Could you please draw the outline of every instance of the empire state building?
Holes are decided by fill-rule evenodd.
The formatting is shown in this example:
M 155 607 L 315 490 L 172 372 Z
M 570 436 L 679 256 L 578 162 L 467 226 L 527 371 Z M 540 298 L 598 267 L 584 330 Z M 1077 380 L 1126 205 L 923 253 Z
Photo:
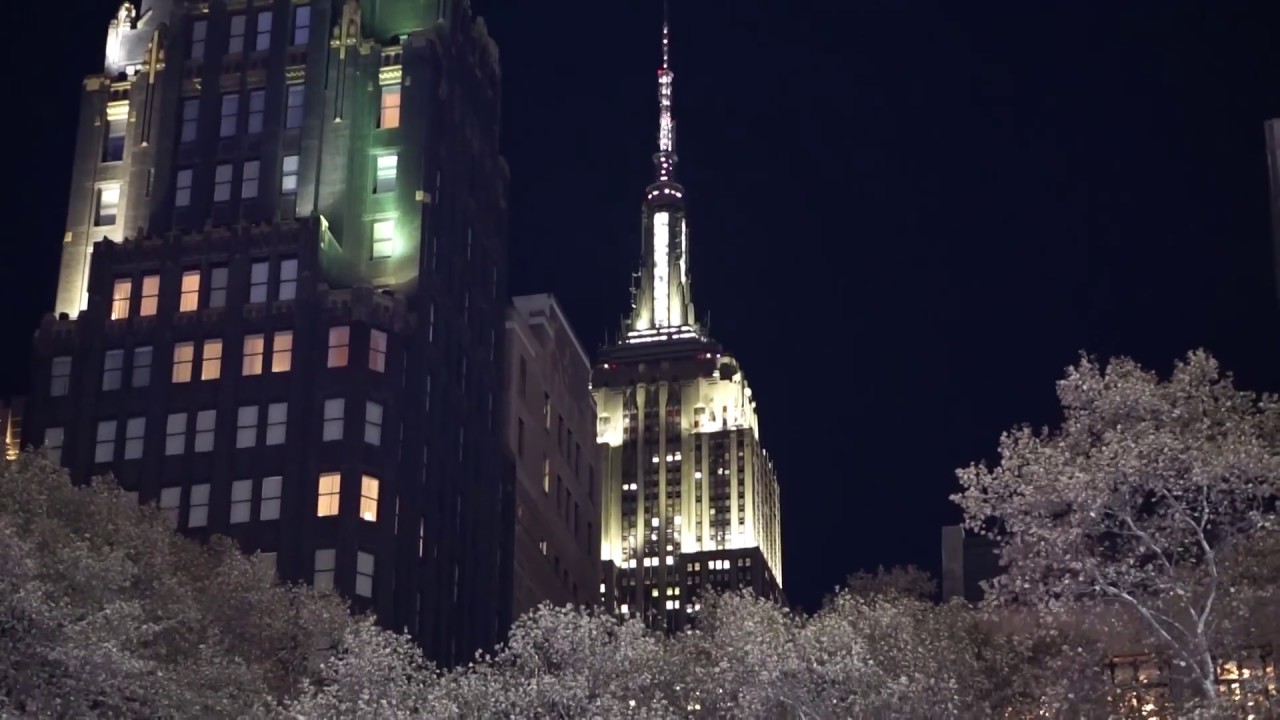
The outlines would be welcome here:
M 603 600 L 624 616 L 640 617 L 653 626 L 674 630 L 684 626 L 699 610 L 703 591 L 749 588 L 764 596 L 778 597 L 782 588 L 779 488 L 771 462 L 761 443 L 755 400 L 738 361 L 724 350 L 695 319 L 689 258 L 690 231 L 684 204 L 685 190 L 677 179 L 676 126 L 672 108 L 674 75 L 671 68 L 669 25 L 664 18 L 661 67 L 658 72 L 659 126 L 654 182 L 647 188 L 643 203 L 641 267 L 632 290 L 632 312 L 617 342 L 603 349 L 591 379 L 598 410 L 597 440 L 603 447 L 602 524 Z

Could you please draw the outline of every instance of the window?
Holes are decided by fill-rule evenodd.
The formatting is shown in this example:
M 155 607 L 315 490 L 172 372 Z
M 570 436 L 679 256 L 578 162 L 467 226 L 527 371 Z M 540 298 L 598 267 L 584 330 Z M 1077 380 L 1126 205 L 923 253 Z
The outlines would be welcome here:
M 143 276 L 142 281 L 139 316 L 146 317 L 156 315 L 158 310 L 158 300 L 160 279 L 158 274 Z
M 356 595 L 368 598 L 372 598 L 375 561 L 374 555 L 358 550 L 357 557 L 355 591 Z
M 549 494 L 550 490 L 550 472 L 549 459 L 544 453 L 543 464 L 543 471 L 542 486 L 545 494 Z
M 207 452 L 212 451 L 214 443 L 214 434 L 216 422 L 216 410 L 202 410 L 197 413 L 195 422 L 194 445 L 194 452 Z
M 183 273 L 181 280 L 181 286 L 180 303 L 179 312 L 185 312 L 195 311 L 198 307 L 201 274 L 199 270 L 191 270 Z
M 166 423 L 166 433 L 165 456 L 179 455 L 185 452 L 187 419 L 187 412 L 169 414 Z
M 255 446 L 257 442 L 257 431 L 259 416 L 259 405 L 238 407 L 237 416 L 236 448 L 246 448 Z
M 282 476 L 271 476 L 263 479 L 262 484 L 262 496 L 259 509 L 259 520 L 279 520 L 282 491 Z
M 114 420 L 107 420 L 97 422 L 94 459 L 94 463 L 104 463 L 112 461 L 114 457 L 115 440 L 118 423 Z
M 313 586 L 316 591 L 332 591 L 334 587 L 334 576 L 336 565 L 336 551 L 332 549 L 319 549 L 315 551 L 314 564 Z
M 60 463 L 62 450 L 65 439 L 65 430 L 61 427 L 52 427 L 45 430 L 44 447 L 54 462 Z
M 299 262 L 297 258 L 287 258 L 280 261 L 280 274 L 277 295 L 277 299 L 283 301 L 296 299 Z
M 366 401 L 366 408 L 364 434 L 364 441 L 369 444 L 377 446 L 381 445 L 384 411 L 383 406 L 376 402 Z
M 390 129 L 399 127 L 401 110 L 401 85 L 397 83 L 382 86 L 378 127 L 384 129 Z
M 329 328 L 327 368 L 339 367 L 345 367 L 348 363 L 349 358 L 350 330 L 349 326 L 338 326 Z
M 123 458 L 127 460 L 141 458 L 143 454 L 145 435 L 146 418 L 141 417 L 127 419 L 126 423 Z
M 226 202 L 230 200 L 231 196 L 234 168 L 232 164 L 224 163 L 216 166 L 213 198 L 214 202 Z
M 229 520 L 230 524 L 238 524 L 248 522 L 251 518 L 253 486 L 253 480 L 237 480 L 232 483 L 230 501 L 230 513 Z
M 133 349 L 131 386 L 135 388 L 149 386 L 151 377 L 151 369 L 153 361 L 153 348 L 149 346 L 140 346 Z
M 398 160 L 398 154 L 385 154 L 377 156 L 375 161 L 376 165 L 375 181 L 373 190 L 375 194 L 393 193 L 396 187 Z
M 286 438 L 288 406 L 286 402 L 272 403 L 267 406 L 265 446 L 284 445 Z
M 221 96 L 220 109 L 219 138 L 233 137 L 236 133 L 239 110 L 239 95 L 235 93 L 226 93 Z
M 255 262 L 251 265 L 249 303 L 267 302 L 268 296 L 269 261 Z
M 181 494 L 181 487 L 169 487 L 162 489 L 159 499 L 159 508 L 164 510 L 171 524 L 176 527 L 178 523 Z
M 182 118 L 180 132 L 180 143 L 186 143 L 194 142 L 197 138 L 199 110 L 199 97 L 185 98 L 182 104 Z
M 249 108 L 247 122 L 247 133 L 251 135 L 256 135 L 261 133 L 264 129 L 265 107 L 265 90 L 259 89 L 249 91 Z
M 379 491 L 380 482 L 377 478 L 363 474 L 361 486 L 360 518 L 366 521 L 373 522 L 377 521 Z
M 111 316 L 113 320 L 126 318 L 129 316 L 132 284 L 132 279 L 115 279 L 113 286 L 113 290 Z
M 105 356 L 102 383 L 102 391 L 118 390 L 122 384 L 122 380 L 124 360 L 124 349 L 114 349 L 106 351 Z
M 280 190 L 282 195 L 296 195 L 298 188 L 299 177 L 300 155 L 287 155 L 282 158 L 281 181 L 281 188 Z
M 322 441 L 334 441 L 343 439 L 343 427 L 345 412 L 345 398 L 331 398 L 324 401 L 322 428 Z
M 429 306 L 428 320 L 427 325 L 427 338 L 429 342 L 434 342 L 435 304 L 433 300 Z
M 339 511 L 340 487 L 340 475 L 336 473 L 325 473 L 320 475 L 319 479 L 317 517 L 336 516 Z
M 210 270 L 210 285 L 208 301 L 208 307 L 213 308 L 223 307 L 226 305 L 229 274 L 227 267 L 215 267 Z
M 518 458 L 523 458 L 525 439 L 525 424 L 523 420 L 518 418 L 517 433 L 517 454 Z
M 121 187 L 117 184 L 103 186 L 98 188 L 96 198 L 95 227 L 112 226 L 117 223 L 121 191 Z
M 258 197 L 261 165 L 260 160 L 249 160 L 244 163 L 241 184 L 241 193 L 240 197 L 243 199 Z
M 291 368 L 291 361 L 293 342 L 293 331 L 280 331 L 273 334 L 271 372 L 275 373 L 288 372 Z
M 193 178 L 194 171 L 188 168 L 178 170 L 176 177 L 175 188 L 175 207 L 187 207 L 191 206 Z
M 260 51 L 268 49 L 271 43 L 271 33 L 273 16 L 271 10 L 263 10 L 256 14 L 255 50 Z
M 370 343 L 369 368 L 378 372 L 386 372 L 387 344 L 388 340 L 386 332 L 376 329 L 371 329 L 370 334 Z
M 242 53 L 244 49 L 244 44 L 247 22 L 247 16 L 239 14 L 230 17 L 230 35 L 228 45 L 228 53 Z
M 311 7 L 308 5 L 299 5 L 294 10 L 294 26 L 292 44 L 294 46 L 304 45 L 308 43 L 311 23 Z
M 287 87 L 286 98 L 285 125 L 285 129 L 295 129 L 301 127 L 303 119 L 303 106 L 305 86 L 300 84 L 292 84 Z
M 207 38 L 208 24 L 206 20 L 201 19 L 193 21 L 191 36 L 190 59 L 197 60 L 203 60 L 205 56 L 206 42 Z
M 207 526 L 210 495 L 210 484 L 203 483 L 191 486 L 190 491 L 187 526 L 190 528 Z
M 543 413 L 545 428 L 549 431 L 551 427 L 551 402 L 549 393 L 544 393 Z
M 371 255 L 372 259 L 382 259 L 391 257 L 394 249 L 394 236 L 395 224 L 394 220 L 381 220 L 373 223 L 372 230 L 372 238 Z
M 223 354 L 223 341 L 219 339 L 204 340 L 202 352 L 201 380 L 216 380 L 220 378 L 220 371 Z
M 176 383 L 186 383 L 192 380 L 194 357 L 194 342 L 180 342 L 175 344 L 174 349 L 171 382 Z
M 265 349 L 265 337 L 262 333 L 245 336 L 243 344 L 242 376 L 262 375 Z
M 117 162 L 121 161 L 124 155 L 127 123 L 127 118 L 107 119 L 105 123 L 106 126 L 102 157 L 103 163 Z

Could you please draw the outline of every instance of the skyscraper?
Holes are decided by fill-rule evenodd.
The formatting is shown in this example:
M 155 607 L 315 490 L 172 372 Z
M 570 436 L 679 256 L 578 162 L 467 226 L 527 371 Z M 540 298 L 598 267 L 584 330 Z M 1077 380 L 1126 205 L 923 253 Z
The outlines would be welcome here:
M 597 439 L 604 447 L 602 550 L 607 585 L 604 599 L 624 615 L 639 616 L 655 627 L 680 628 L 699 608 L 697 597 L 706 588 L 750 588 L 767 597 L 779 594 L 782 584 L 779 491 L 772 464 L 761 445 L 756 405 L 739 363 L 708 335 L 695 318 L 691 287 L 688 228 L 682 187 L 678 181 L 669 27 L 664 17 L 659 88 L 658 152 L 654 155 L 655 181 L 647 188 L 643 204 L 641 268 L 632 295 L 632 312 L 617 343 L 603 349 L 592 378 L 598 413 Z
M 506 265 L 505 224 L 507 169 L 498 149 L 500 74 L 496 47 L 465 0 L 219 0 L 209 3 L 151 0 L 122 4 L 108 31 L 104 72 L 85 79 L 55 311 L 37 331 L 24 442 L 49 447 L 78 481 L 109 471 L 143 502 L 156 502 L 189 535 L 227 534 L 247 550 L 273 555 L 281 577 L 334 588 L 393 628 L 409 630 L 439 662 L 457 662 L 501 638 L 509 621 L 513 469 L 500 432 Z

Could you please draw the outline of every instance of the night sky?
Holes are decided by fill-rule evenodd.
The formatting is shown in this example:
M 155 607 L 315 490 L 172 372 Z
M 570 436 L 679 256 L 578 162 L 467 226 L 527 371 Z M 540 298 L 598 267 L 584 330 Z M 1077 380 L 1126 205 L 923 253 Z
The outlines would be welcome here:
M 791 599 L 810 608 L 849 572 L 904 562 L 938 570 L 939 526 L 958 520 L 949 500 L 957 467 L 993 456 L 999 432 L 1021 422 L 1053 423 L 1058 413 L 1052 386 L 1081 349 L 1104 356 L 1124 353 L 1162 369 L 1192 347 L 1206 346 L 1250 389 L 1280 390 L 1280 322 L 1270 241 L 1263 121 L 1280 115 L 1280 2 L 1034 2 L 671 0 L 680 179 L 688 191 L 694 301 L 716 338 L 740 359 L 758 400 L 764 441 L 776 463 L 782 490 L 786 590 Z M 661 6 L 657 0 L 475 0 L 503 51 L 504 149 L 511 166 L 511 291 L 555 293 L 589 350 L 617 331 L 638 259 L 642 192 L 653 176 Z M 61 2 L 28 3 L 5 49 L 19 95 L 9 97 L 7 230 L 0 270 L 0 299 L 7 311 L 0 393 L 24 392 L 31 332 L 52 303 L 81 79 L 98 70 L 113 0 L 86 0 L 74 14 Z

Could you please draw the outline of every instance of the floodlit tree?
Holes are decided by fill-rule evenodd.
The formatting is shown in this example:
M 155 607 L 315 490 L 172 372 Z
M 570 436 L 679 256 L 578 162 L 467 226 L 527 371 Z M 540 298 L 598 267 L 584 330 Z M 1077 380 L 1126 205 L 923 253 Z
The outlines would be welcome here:
M 1246 580 L 1244 557 L 1273 537 L 1276 527 L 1272 504 L 1280 492 L 1280 407 L 1275 398 L 1239 391 L 1210 355 L 1198 350 L 1177 363 L 1167 381 L 1124 357 L 1104 365 L 1085 357 L 1056 388 L 1065 414 L 1059 429 L 1037 433 L 1025 426 L 1005 433 L 1000 442 L 1000 464 L 993 468 L 975 465 L 957 472 L 964 490 L 954 498 L 964 510 L 967 528 L 998 539 L 1005 575 L 993 585 L 996 602 L 1023 602 L 1053 611 L 1096 601 L 1130 614 L 1146 629 L 1150 648 L 1165 653 L 1190 677 L 1203 702 L 1215 703 L 1217 680 L 1215 654 L 1236 644 L 1253 631 L 1251 610 L 1270 589 Z

